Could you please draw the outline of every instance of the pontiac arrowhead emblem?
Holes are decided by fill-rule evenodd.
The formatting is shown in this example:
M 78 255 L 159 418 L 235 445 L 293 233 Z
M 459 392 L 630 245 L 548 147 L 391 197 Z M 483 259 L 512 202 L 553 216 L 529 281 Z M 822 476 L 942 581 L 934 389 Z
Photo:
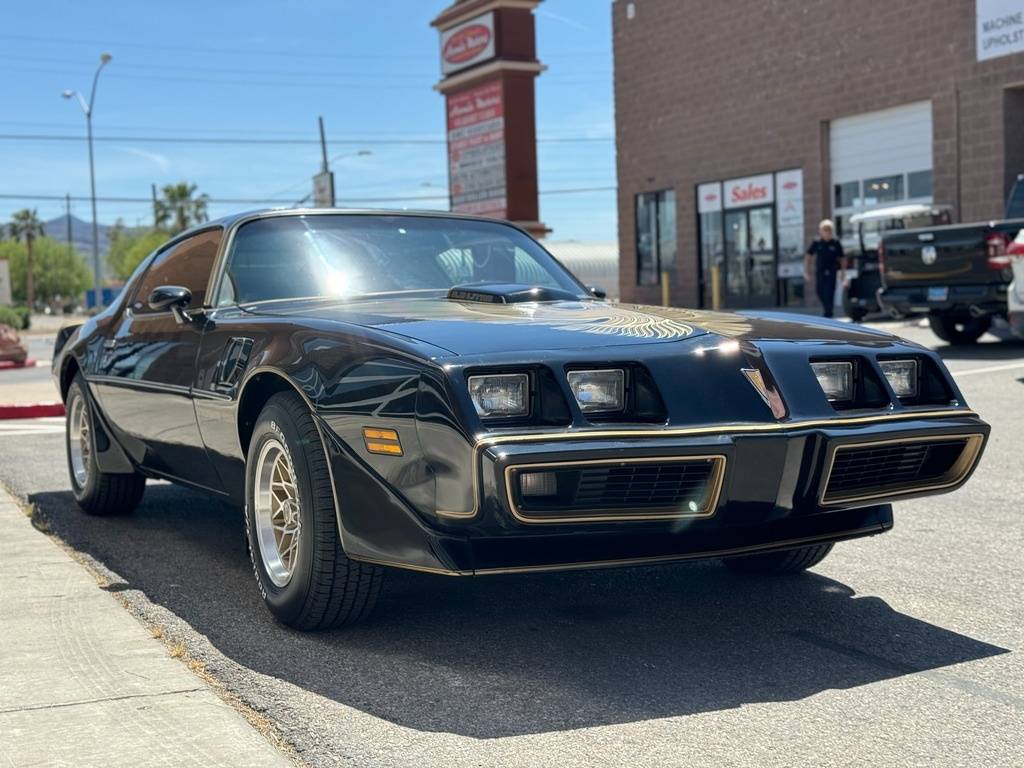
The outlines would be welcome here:
M 742 368 L 741 371 L 771 411 L 773 415 L 777 420 L 786 417 L 787 409 L 782 399 L 776 390 L 770 389 L 761 371 L 757 369 L 747 368 Z
M 741 371 L 767 405 L 771 406 L 769 398 L 768 389 L 761 372 L 757 369 L 743 368 Z

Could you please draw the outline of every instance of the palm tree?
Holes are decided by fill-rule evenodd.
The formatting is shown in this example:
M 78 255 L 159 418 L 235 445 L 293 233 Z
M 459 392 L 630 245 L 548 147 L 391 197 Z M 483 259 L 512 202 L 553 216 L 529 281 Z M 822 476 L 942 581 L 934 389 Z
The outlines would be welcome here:
M 32 251 L 34 238 L 46 235 L 42 222 L 38 219 L 37 210 L 23 209 L 13 214 L 12 219 L 7 228 L 11 237 L 18 241 L 24 240 L 26 245 L 26 299 L 30 312 L 34 306 L 34 288 Z
M 207 211 L 208 195 L 203 194 L 193 198 L 198 185 L 185 182 L 163 186 L 163 197 L 156 202 L 155 211 L 156 224 L 158 228 L 170 228 L 172 234 L 178 233 L 195 224 L 201 223 L 207 220 Z

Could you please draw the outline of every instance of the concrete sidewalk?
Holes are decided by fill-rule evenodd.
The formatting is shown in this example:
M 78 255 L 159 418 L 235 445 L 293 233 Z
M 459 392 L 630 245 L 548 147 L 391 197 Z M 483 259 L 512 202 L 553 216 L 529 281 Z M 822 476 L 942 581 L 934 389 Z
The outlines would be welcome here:
M 168 649 L 135 619 L 55 542 L 33 528 L 23 510 L 0 488 L 0 524 L 4 531 L 5 550 L 0 566 L 0 766 L 137 766 L 141 765 L 208 766 L 288 766 L 293 764 L 183 664 L 169 656 Z

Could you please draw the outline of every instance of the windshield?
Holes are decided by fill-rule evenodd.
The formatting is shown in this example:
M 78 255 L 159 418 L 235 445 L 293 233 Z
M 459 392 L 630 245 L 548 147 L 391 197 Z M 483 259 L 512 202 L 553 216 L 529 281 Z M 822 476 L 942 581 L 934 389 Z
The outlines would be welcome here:
M 563 289 L 583 298 L 590 294 L 536 242 L 512 226 L 494 222 L 438 217 L 399 215 L 340 214 L 281 216 L 258 219 L 242 225 L 235 235 L 218 297 L 217 306 L 294 298 L 319 297 L 354 298 L 374 294 L 446 293 L 452 286 L 479 283 L 512 283 Z

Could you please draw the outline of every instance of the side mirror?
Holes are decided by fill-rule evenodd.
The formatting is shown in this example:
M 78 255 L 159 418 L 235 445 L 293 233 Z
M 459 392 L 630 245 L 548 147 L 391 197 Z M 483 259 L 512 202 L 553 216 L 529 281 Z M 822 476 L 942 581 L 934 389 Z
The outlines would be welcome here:
M 152 291 L 148 298 L 149 307 L 155 311 L 164 311 L 175 308 L 182 310 L 191 302 L 192 296 L 191 291 L 184 286 L 159 286 Z
M 607 297 L 607 292 L 603 288 L 599 286 L 594 285 L 592 286 L 587 286 L 588 291 L 595 297 L 599 299 L 603 299 Z

